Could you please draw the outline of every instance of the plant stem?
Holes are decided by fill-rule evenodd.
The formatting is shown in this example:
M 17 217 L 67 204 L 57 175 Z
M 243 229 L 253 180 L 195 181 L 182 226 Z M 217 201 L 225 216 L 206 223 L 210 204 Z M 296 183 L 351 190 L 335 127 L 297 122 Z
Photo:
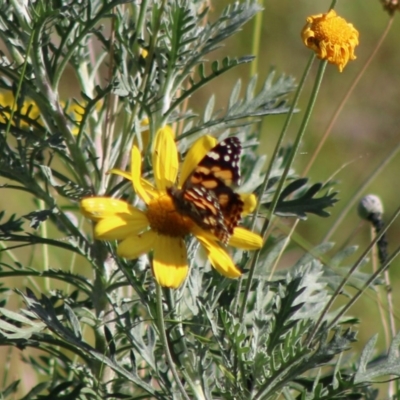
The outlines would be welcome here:
M 162 0 L 159 13 L 159 18 L 157 21 L 151 36 L 148 54 L 146 58 L 146 63 L 145 70 L 138 93 L 142 93 L 142 97 L 136 101 L 131 114 L 131 121 L 133 121 L 135 117 L 138 113 L 140 107 L 145 99 L 147 82 L 148 82 L 153 64 L 152 63 L 157 42 L 158 37 L 158 33 L 160 29 L 162 16 L 165 8 L 166 0 Z M 125 169 L 129 161 L 129 152 L 126 152 L 127 140 L 121 141 L 120 155 L 119 159 L 117 163 L 122 170 Z M 154 130 L 154 126 L 152 119 L 150 119 L 149 124 L 150 133 L 153 134 Z M 145 1 L 142 5 L 142 7 L 146 7 L 147 3 Z
M 201 379 L 195 375 L 193 366 L 190 360 L 189 353 L 185 339 L 181 340 L 181 338 L 184 338 L 184 333 L 181 321 L 182 319 L 178 312 L 179 304 L 176 303 L 174 295 L 174 291 L 167 289 L 164 291 L 172 319 L 177 324 L 172 331 L 171 329 L 171 337 L 176 346 L 179 346 L 175 352 L 179 354 L 179 359 L 182 374 L 192 390 L 193 396 L 198 400 L 205 400 L 205 396 L 202 387 L 199 383 Z
M 353 207 L 356 202 L 360 200 L 361 194 L 369 185 L 376 177 L 389 163 L 397 154 L 400 150 L 400 142 L 382 161 L 379 166 L 374 168 L 372 174 L 370 174 L 357 190 L 352 197 L 347 203 L 346 207 L 342 210 L 338 217 L 336 218 L 334 223 L 323 239 L 323 242 L 329 241 L 331 237 L 344 219 L 348 213 Z
M 4 135 L 4 142 L 5 144 L 7 140 L 7 136 L 10 130 L 18 98 L 21 92 L 22 86 L 25 76 L 26 69 L 28 64 L 29 57 L 28 56 L 31 50 L 33 43 L 33 36 L 35 35 L 31 35 L 29 41 L 28 46 L 26 51 L 26 55 L 22 69 L 16 92 L 12 106 L 9 119 L 8 118 L 6 129 Z M 0 151 L 2 152 L 2 150 L 0 147 Z
M 358 291 L 356 295 L 352 297 L 350 301 L 344 306 L 336 316 L 329 324 L 326 329 L 328 330 L 332 328 L 339 320 L 355 303 L 361 296 L 369 287 L 372 283 L 379 275 L 387 270 L 393 261 L 400 253 L 400 247 L 398 247 L 392 255 L 393 256 L 389 257 L 385 264 L 378 269 L 366 282 L 361 290 Z
M 42 270 L 44 271 L 48 271 L 49 267 L 49 248 L 47 244 L 43 244 L 42 247 L 43 261 Z M 48 238 L 47 223 L 47 221 L 43 221 L 40 225 L 40 229 L 41 237 Z M 50 289 L 50 281 L 48 277 L 44 277 L 44 284 L 46 293 L 49 293 Z M 44 201 L 40 199 L 41 200 L 38 200 L 40 210 L 44 210 L 46 209 L 46 205 Z
M 258 73 L 258 60 L 260 49 L 260 41 L 262 33 L 262 27 L 263 11 L 256 13 L 253 30 L 252 45 L 251 53 L 257 58 L 253 61 L 250 66 L 250 77 L 252 77 Z M 264 0 L 259 0 L 259 4 L 263 7 Z
M 283 254 L 290 242 L 293 234 L 300 220 L 298 219 L 297 219 L 290 230 L 290 233 L 286 236 L 284 245 L 280 251 L 272 267 L 269 275 L 268 280 L 271 280 L 275 272 L 279 262 Z
M 110 92 L 108 96 L 108 100 L 106 110 L 104 133 L 102 136 L 102 158 L 100 161 L 100 184 L 97 192 L 102 195 L 106 190 L 106 183 L 107 177 L 106 173 L 109 169 L 110 157 L 115 121 L 115 117 L 114 117 L 118 102 L 118 98 L 114 93 Z M 110 58 L 108 72 L 108 81 L 112 83 L 114 64 L 114 51 L 115 29 L 115 21 L 113 18 L 111 26 L 110 41 L 110 46 L 109 50 L 110 54 Z
M 312 341 L 320 325 L 322 324 L 324 316 L 325 316 L 331 307 L 337 296 L 341 293 L 343 288 L 352 274 L 361 264 L 373 247 L 381 238 L 385 233 L 391 225 L 400 214 L 400 206 L 394 214 L 387 225 L 383 228 L 375 238 L 367 247 L 352 267 L 338 286 L 322 312 L 307 340 L 308 345 Z M 367 282 L 372 283 L 379 274 L 385 270 L 382 266 L 375 275 L 374 273 L 371 278 Z M 340 318 L 349 307 L 346 305 L 334 319 L 335 323 Z M 354 305 L 353 297 L 349 303 Z M 333 321 L 328 325 L 333 327 Z M 365 290 L 360 290 L 359 294 L 363 292 Z M 387 261 L 384 266 L 389 265 Z M 354 297 L 358 296 L 358 294 Z
M 161 286 L 156 282 L 156 292 L 157 314 L 157 324 L 159 332 L 161 342 L 163 346 L 165 354 L 173 376 L 178 388 L 182 395 L 185 400 L 191 400 L 182 384 L 170 352 L 164 319 L 163 313 L 162 290 Z
M 263 227 L 262 233 L 265 232 L 268 227 L 269 223 L 269 218 L 271 218 L 279 199 L 280 194 L 282 190 L 289 172 L 299 148 L 309 121 L 313 109 L 315 104 L 327 63 L 326 61 L 321 61 L 309 102 L 295 141 L 286 166 L 284 171 L 281 177 L 276 191 L 269 210 L 266 221 Z
M 261 231 L 261 235 L 264 236 L 269 226 L 269 220 L 272 216 L 288 173 L 298 149 L 310 116 L 322 78 L 323 72 L 327 62 L 321 62 L 318 76 L 309 103 L 308 107 L 291 153 L 290 159 L 281 178 L 266 219 Z M 310 58 L 308 62 L 294 97 L 292 104 L 281 132 L 280 136 L 276 145 L 260 192 L 260 196 L 265 192 L 273 166 L 293 115 L 296 106 L 315 57 L 314 53 Z M 256 266 L 261 252 L 257 251 L 253 256 L 252 262 L 247 279 L 243 300 L 239 315 L 240 320 L 242 321 L 244 316 L 248 296 L 251 286 Z M 260 201 L 259 201 L 253 217 L 252 228 L 254 227 L 255 221 L 259 211 Z
M 313 154 L 302 174 L 303 176 L 307 175 L 307 174 L 314 162 L 324 144 L 329 136 L 334 125 L 344 106 L 353 92 L 355 88 L 376 55 L 378 51 L 381 47 L 385 38 L 389 32 L 392 25 L 394 18 L 394 14 L 389 20 L 386 28 L 372 52 L 360 71 L 349 88 L 332 117 L 325 132 Z

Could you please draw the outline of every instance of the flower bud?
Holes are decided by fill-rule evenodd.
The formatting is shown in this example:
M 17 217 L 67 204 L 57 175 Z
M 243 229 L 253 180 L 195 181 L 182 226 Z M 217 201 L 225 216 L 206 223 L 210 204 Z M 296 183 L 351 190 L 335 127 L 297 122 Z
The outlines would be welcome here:
M 358 208 L 358 213 L 360 217 L 360 218 L 369 220 L 371 215 L 372 213 L 373 215 L 381 217 L 383 213 L 383 206 L 381 201 L 379 197 L 375 195 L 371 194 L 364 196 L 359 203 Z
M 396 10 L 399 11 L 400 11 L 400 0 L 380 0 L 383 5 L 383 7 L 391 16 Z

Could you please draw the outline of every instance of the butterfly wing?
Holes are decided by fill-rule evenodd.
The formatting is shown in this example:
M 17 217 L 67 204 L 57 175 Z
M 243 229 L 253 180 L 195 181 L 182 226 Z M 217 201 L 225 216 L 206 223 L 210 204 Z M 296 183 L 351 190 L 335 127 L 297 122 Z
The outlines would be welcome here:
M 215 235 L 225 245 L 240 220 L 243 209 L 243 203 L 238 194 L 234 192 L 230 186 L 239 184 L 240 178 L 240 172 L 239 165 L 241 149 L 240 141 L 235 137 L 230 137 L 219 143 L 206 154 L 183 185 L 182 189 L 169 188 L 168 192 L 174 200 L 178 212 L 187 215 L 199 226 Z
M 240 181 L 240 167 L 239 169 L 240 156 L 242 148 L 239 139 L 235 137 L 230 137 L 219 143 L 206 154 L 196 167 L 191 175 L 184 184 L 189 184 L 196 185 L 200 184 L 208 189 L 213 190 L 218 184 L 218 179 L 225 186 L 239 185 Z

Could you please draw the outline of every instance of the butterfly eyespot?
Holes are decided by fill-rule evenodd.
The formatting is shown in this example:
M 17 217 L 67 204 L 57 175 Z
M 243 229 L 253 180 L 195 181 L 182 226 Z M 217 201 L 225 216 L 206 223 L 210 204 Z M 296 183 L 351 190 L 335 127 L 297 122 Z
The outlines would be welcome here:
M 209 231 L 223 243 L 226 244 L 240 220 L 244 204 L 239 195 L 232 190 L 231 186 L 239 184 L 240 178 L 239 161 L 242 149 L 239 139 L 235 137 L 230 137 L 219 143 L 206 154 L 183 184 L 182 189 L 178 189 L 174 187 L 168 188 L 167 191 L 172 198 L 178 212 L 189 217 L 199 226 L 203 229 Z

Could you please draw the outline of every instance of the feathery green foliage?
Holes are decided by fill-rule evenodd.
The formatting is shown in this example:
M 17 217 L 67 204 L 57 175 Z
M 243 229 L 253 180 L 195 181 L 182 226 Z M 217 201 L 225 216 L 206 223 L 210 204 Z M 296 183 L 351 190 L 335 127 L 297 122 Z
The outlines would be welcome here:
M 5 279 L 0 290 L 5 296 L 0 302 L 0 345 L 21 350 L 22 363 L 31 366 L 33 386 L 22 394 L 21 379 L 13 380 L 14 372 L 4 379 L 0 392 L 2 399 L 148 399 L 320 399 L 379 398 L 372 382 L 384 377 L 400 375 L 397 335 L 387 356 L 373 359 L 374 338 L 360 354 L 350 353 L 356 340 L 356 320 L 325 308 L 349 267 L 339 266 L 353 250 L 345 249 L 329 257 L 330 243 L 311 250 L 293 266 L 270 276 L 287 245 L 278 231 L 265 232 L 265 242 L 257 257 L 245 250 L 231 250 L 233 260 L 244 272 L 240 280 L 226 279 L 210 268 L 193 238 L 187 238 L 190 274 L 178 290 L 160 289 L 153 280 L 150 256 L 131 261 L 116 256 L 116 243 L 95 240 L 79 211 L 79 201 L 86 196 L 106 195 L 124 199 L 133 204 L 139 203 L 126 181 L 107 172 L 114 167 L 128 169 L 131 144 L 138 142 L 144 156 L 143 177 L 152 180 L 151 153 L 156 130 L 167 124 L 175 127 L 177 143 L 182 159 L 193 142 L 203 134 L 219 134 L 220 140 L 232 134 L 238 137 L 243 145 L 241 192 L 256 192 L 260 205 L 259 214 L 246 217 L 242 224 L 259 232 L 285 169 L 290 169 L 274 211 L 274 218 L 287 217 L 299 219 L 329 217 L 327 209 L 337 203 L 337 191 L 320 183 L 308 184 L 308 178 L 300 178 L 289 163 L 292 146 L 280 148 L 274 161 L 259 145 L 261 118 L 290 112 L 291 93 L 296 89 L 295 79 L 273 69 L 262 83 L 254 76 L 246 86 L 239 80 L 234 86 L 224 109 L 215 110 L 215 96 L 211 97 L 203 111 L 196 109 L 190 98 L 223 74 L 255 59 L 251 54 L 215 59 L 215 51 L 263 9 L 256 0 L 231 3 L 212 23 L 206 2 L 173 0 L 112 1 L 96 0 L 46 1 L 38 0 L 29 2 L 5 1 L 0 6 L 0 38 L 5 48 L 0 60 L 0 160 L 1 192 L 9 199 L 22 194 L 30 199 L 24 212 L 11 214 L 7 209 L 0 212 L 0 277 Z M 15 250 L 36 247 L 45 253 L 37 264 L 17 258 Z M 349 295 L 348 287 L 362 288 L 372 274 L 356 272 L 342 292 Z M 266 161 L 272 162 L 266 189 L 262 191 Z M 13 293 L 9 278 L 19 278 L 24 286 Z M 65 98 L 62 90 L 68 85 L 75 95 Z M 21 301 L 16 310 L 10 293 Z M 58 259 L 63 268 L 53 266 Z

